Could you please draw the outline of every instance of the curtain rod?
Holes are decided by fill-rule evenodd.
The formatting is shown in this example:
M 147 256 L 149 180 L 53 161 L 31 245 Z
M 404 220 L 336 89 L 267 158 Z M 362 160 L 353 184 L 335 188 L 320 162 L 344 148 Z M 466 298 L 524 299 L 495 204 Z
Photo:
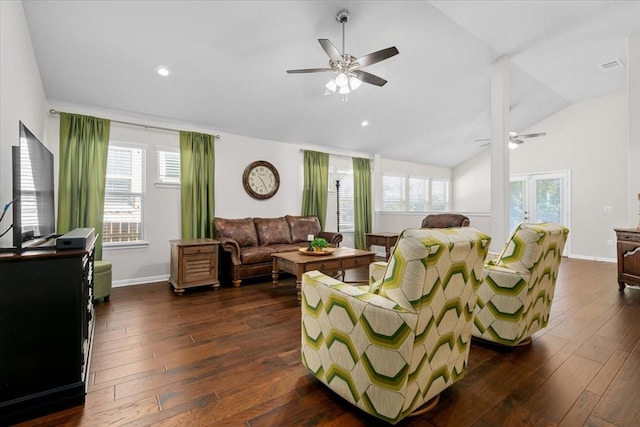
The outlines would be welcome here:
M 111 120 L 109 121 L 116 123 L 131 126 L 141 127 L 147 129 L 151 129 L 167 131 L 174 132 L 180 132 L 180 130 L 176 129 L 161 127 L 150 125 L 146 125 L 137 123 L 115 120 Z M 50 109 L 49 112 L 52 115 L 59 115 L 61 112 L 54 109 Z M 217 135 L 213 135 L 214 139 L 220 139 L 220 135 L 215 134 Z
M 315 149 L 300 148 L 299 152 L 310 151 L 314 151 L 328 154 L 335 157 L 338 157 L 346 159 L 359 158 L 366 158 L 373 161 L 373 157 L 369 156 L 368 157 L 354 156 L 347 155 L 343 154 L 339 154 L 332 152 L 327 151 L 323 151 Z

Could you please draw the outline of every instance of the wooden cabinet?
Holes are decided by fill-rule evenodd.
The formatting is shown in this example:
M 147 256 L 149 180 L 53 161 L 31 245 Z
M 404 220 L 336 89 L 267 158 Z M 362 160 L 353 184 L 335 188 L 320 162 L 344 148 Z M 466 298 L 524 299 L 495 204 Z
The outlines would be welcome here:
M 640 286 L 640 229 L 615 229 L 617 237 L 617 252 L 618 274 L 618 282 L 620 290 L 624 289 L 625 285 Z
M 95 238 L 83 249 L 58 250 L 46 249 L 29 251 L 21 254 L 0 254 L 0 425 L 6 425 L 84 402 L 90 350 L 93 332 L 93 255 Z
M 212 239 L 202 238 L 200 239 L 176 240 L 170 240 L 171 248 L 171 263 L 169 283 L 173 286 L 175 293 L 180 294 L 187 288 L 209 285 L 215 288 L 219 287 L 218 272 L 218 253 L 219 241 Z

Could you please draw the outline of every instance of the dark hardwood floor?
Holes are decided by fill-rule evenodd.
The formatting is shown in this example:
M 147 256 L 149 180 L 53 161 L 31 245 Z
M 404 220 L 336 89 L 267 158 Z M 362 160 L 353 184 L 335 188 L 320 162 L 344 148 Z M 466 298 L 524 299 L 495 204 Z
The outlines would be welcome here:
M 292 279 L 287 279 L 275 291 L 268 281 L 235 287 L 189 291 L 176 297 L 165 282 L 113 289 L 110 302 L 96 304 L 96 323 L 90 370 L 90 385 L 85 404 L 22 423 L 31 426 L 101 426 L 105 425 L 158 426 L 363 426 L 382 425 L 375 419 L 344 402 L 307 373 L 300 361 L 300 312 Z M 423 416 L 404 419 L 401 426 L 640 426 L 640 288 L 618 291 L 615 264 L 564 258 L 561 268 L 549 327 L 535 335 L 531 346 L 507 349 L 472 343 L 466 377 L 443 392 L 438 407 Z M 366 277 L 366 271 L 351 272 L 352 279 Z

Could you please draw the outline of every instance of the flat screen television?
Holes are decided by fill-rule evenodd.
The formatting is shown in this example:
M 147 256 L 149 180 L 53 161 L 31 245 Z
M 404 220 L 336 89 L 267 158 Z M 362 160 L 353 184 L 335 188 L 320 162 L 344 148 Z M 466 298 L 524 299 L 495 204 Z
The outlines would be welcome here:
M 55 219 L 54 192 L 54 156 L 40 140 L 20 121 L 19 126 L 19 146 L 12 146 L 13 184 L 13 245 L 18 251 L 30 246 L 28 241 L 40 238 L 48 238 L 54 235 L 56 226 Z

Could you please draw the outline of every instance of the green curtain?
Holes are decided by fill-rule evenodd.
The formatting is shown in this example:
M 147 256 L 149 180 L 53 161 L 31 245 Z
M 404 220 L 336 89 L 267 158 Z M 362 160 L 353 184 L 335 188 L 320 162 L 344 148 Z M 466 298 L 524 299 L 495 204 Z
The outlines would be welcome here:
M 322 229 L 324 231 L 327 207 L 328 191 L 329 161 L 329 155 L 326 153 L 304 150 L 304 181 L 302 205 L 302 215 L 313 215 L 318 217 Z
M 182 239 L 213 237 L 213 233 L 215 182 L 215 137 L 211 135 L 184 131 L 180 131 L 180 155 L 181 203 Z
M 94 228 L 98 237 L 95 248 L 95 260 L 102 260 L 102 238 L 106 173 L 110 128 L 110 120 L 61 112 L 60 117 L 60 123 L 58 203 L 57 233 L 63 234 L 76 228 Z
M 366 249 L 365 238 L 365 234 L 372 232 L 372 214 L 371 191 L 371 178 L 370 163 L 369 159 L 363 158 L 353 158 L 354 202 L 355 245 L 357 249 Z

